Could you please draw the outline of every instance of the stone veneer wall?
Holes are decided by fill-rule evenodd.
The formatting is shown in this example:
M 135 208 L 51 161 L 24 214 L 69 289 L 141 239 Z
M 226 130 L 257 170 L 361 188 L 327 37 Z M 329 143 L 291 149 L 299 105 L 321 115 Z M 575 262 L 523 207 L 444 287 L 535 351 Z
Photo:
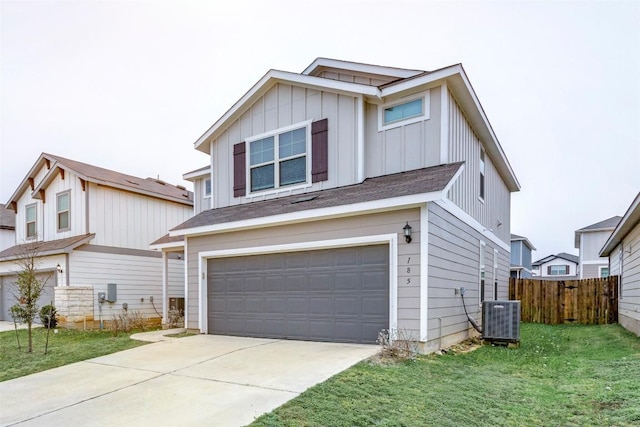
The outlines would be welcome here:
M 54 288 L 55 290 L 55 304 L 58 314 L 58 324 L 62 327 L 77 328 L 94 328 L 94 291 L 93 286 L 58 286 Z

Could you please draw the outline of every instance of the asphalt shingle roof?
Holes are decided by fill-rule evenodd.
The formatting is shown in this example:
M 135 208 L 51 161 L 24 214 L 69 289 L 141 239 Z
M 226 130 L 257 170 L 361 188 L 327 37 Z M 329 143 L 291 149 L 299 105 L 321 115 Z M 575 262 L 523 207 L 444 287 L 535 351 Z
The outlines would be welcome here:
M 67 238 L 48 241 L 37 241 L 25 243 L 8 248 L 0 252 L 0 260 L 4 261 L 18 258 L 27 252 L 35 251 L 39 255 L 49 255 L 66 252 L 85 243 L 86 243 L 95 237 L 95 234 L 82 234 L 84 235 L 75 236 Z
M 6 208 L 5 204 L 0 204 L 0 229 L 15 230 L 15 212 Z
M 618 224 L 622 218 L 621 216 L 614 216 L 607 219 L 580 229 L 576 231 L 578 232 L 602 229 L 614 229 Z

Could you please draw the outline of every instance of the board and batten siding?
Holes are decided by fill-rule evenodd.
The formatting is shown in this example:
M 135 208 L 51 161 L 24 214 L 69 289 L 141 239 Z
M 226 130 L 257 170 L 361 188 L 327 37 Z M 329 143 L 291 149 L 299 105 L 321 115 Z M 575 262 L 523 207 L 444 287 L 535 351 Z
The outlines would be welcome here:
M 136 249 L 147 250 L 150 243 L 166 234 L 169 229 L 189 219 L 193 213 L 193 206 L 179 204 L 142 195 L 101 186 L 92 183 L 88 185 L 89 191 L 90 219 L 90 233 L 97 233 L 91 244 Z
M 188 315 L 187 324 L 189 328 L 198 329 L 199 309 L 199 252 L 203 252 L 320 241 L 395 233 L 398 234 L 398 265 L 404 268 L 398 268 L 398 293 L 397 298 L 398 328 L 419 338 L 419 329 L 420 309 L 419 305 L 420 261 L 420 209 L 403 210 L 303 223 L 195 237 L 189 237 L 187 242 L 188 258 Z M 412 225 L 414 238 L 408 245 L 402 236 L 402 227 L 408 222 Z
M 14 230 L 0 229 L 0 251 L 15 245 L 16 243 L 16 235 Z
M 259 198 L 273 198 L 280 194 L 296 194 L 354 184 L 357 178 L 357 133 L 357 98 L 350 96 L 285 84 L 276 84 L 255 102 L 212 143 L 213 168 L 216 172 L 212 185 L 213 198 L 212 209 L 249 202 L 255 199 L 244 197 L 233 197 L 233 146 L 251 137 L 309 120 L 328 119 L 328 180 L 314 183 L 308 187 L 291 190 L 284 189 L 255 196 Z M 307 157 L 312 154 L 308 150 Z
M 377 75 L 373 75 L 366 73 L 360 73 L 350 70 L 334 69 L 328 68 L 317 74 L 318 77 L 330 79 L 352 83 L 368 85 L 377 87 L 398 79 L 397 77 Z
M 488 153 L 485 153 L 485 196 L 484 201 L 480 201 L 480 156 L 482 144 L 453 96 L 449 93 L 449 163 L 461 161 L 465 162 L 463 173 L 453 185 L 449 193 L 449 199 L 488 229 L 492 230 L 501 240 L 509 245 L 510 239 L 510 192 L 494 165 Z
M 209 176 L 204 176 L 199 178 L 194 181 L 194 216 L 201 212 L 210 209 L 211 197 L 205 197 L 205 181 Z
M 622 273 L 620 279 L 619 310 L 619 323 L 636 334 L 640 336 L 640 223 L 631 230 L 623 240 L 622 245 Z
M 108 253 L 93 251 L 91 245 L 86 245 L 72 252 L 69 257 L 69 268 L 70 276 L 69 281 L 71 286 L 92 286 L 94 290 L 94 318 L 98 320 L 99 309 L 97 299 L 97 292 L 107 292 L 108 283 L 117 283 L 117 301 L 113 303 L 103 303 L 102 308 L 103 320 L 112 320 L 114 315 L 122 313 L 123 303 L 128 303 L 128 312 L 137 311 L 149 318 L 161 316 L 154 310 L 162 314 L 162 259 L 159 253 L 150 253 L 146 256 L 133 255 L 117 253 Z M 184 297 L 184 260 L 168 259 L 168 297 Z M 150 295 L 154 297 L 155 309 L 150 300 Z
M 381 106 L 369 103 L 365 103 L 365 177 L 374 177 L 423 168 L 440 164 L 440 121 L 441 109 L 440 94 L 441 88 L 437 87 L 430 90 L 430 118 L 415 123 L 407 124 L 381 131 L 378 130 L 378 116 Z
M 509 253 L 483 237 L 480 233 L 436 204 L 429 203 L 428 214 L 429 230 L 428 269 L 429 273 L 428 288 L 428 339 L 430 344 L 428 348 L 437 349 L 459 340 L 454 334 L 466 334 L 470 327 L 465 313 L 461 296 L 455 292 L 456 288 L 465 288 L 464 302 L 470 315 L 480 322 L 481 316 L 479 301 L 480 265 L 480 242 L 484 240 L 485 272 L 485 299 L 495 299 L 493 282 L 497 278 L 498 286 L 497 299 L 508 299 Z M 494 277 L 495 250 L 497 250 L 497 263 L 498 267 Z
M 588 261 L 599 261 L 603 263 L 607 262 L 606 258 L 599 257 L 600 251 L 610 236 L 613 230 L 607 230 L 609 231 L 587 232 L 580 233 L 581 237 L 580 242 L 580 258 L 581 262 Z
M 43 203 L 44 231 L 44 240 L 47 241 L 71 237 L 87 233 L 86 224 L 86 212 L 85 193 L 77 176 L 69 171 L 65 171 L 64 178 L 59 174 L 55 177 L 47 187 L 45 191 L 45 203 Z M 66 191 L 69 191 L 69 230 L 58 232 L 57 227 L 57 195 Z

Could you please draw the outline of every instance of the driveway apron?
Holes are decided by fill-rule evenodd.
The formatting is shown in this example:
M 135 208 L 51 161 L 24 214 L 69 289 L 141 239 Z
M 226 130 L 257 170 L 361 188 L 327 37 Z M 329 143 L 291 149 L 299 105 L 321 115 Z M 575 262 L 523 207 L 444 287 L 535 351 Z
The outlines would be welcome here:
M 0 383 L 0 425 L 38 426 L 45 425 L 85 426 L 152 425 L 190 425 L 243 426 L 252 422 L 255 418 L 276 408 L 310 387 L 375 354 L 379 348 L 369 345 L 309 342 L 206 335 L 171 339 L 100 357 Z

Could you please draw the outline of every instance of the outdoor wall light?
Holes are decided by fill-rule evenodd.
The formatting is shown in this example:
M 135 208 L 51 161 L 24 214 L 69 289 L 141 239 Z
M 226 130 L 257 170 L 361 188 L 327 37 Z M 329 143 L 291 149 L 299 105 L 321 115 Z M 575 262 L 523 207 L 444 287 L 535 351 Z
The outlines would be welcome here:
M 412 228 L 407 222 L 405 226 L 403 228 L 404 235 L 405 237 L 406 243 L 411 243 L 412 239 L 411 235 L 412 233 Z
M 59 263 L 56 268 L 57 272 L 60 274 L 62 274 L 63 270 L 61 266 L 60 265 Z

